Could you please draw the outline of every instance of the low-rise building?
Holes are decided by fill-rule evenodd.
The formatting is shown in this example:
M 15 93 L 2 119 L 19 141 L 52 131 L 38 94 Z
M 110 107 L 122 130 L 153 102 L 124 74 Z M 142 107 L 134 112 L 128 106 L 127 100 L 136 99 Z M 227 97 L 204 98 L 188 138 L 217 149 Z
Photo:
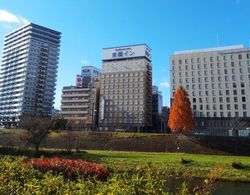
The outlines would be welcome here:
M 78 129 L 95 129 L 97 121 L 98 115 L 99 89 L 99 79 L 96 79 L 93 87 L 84 88 L 80 88 L 75 86 L 68 86 L 63 88 L 62 92 L 61 107 L 61 111 L 60 113 L 63 118 L 67 119 L 69 124 L 67 125 L 71 128 Z

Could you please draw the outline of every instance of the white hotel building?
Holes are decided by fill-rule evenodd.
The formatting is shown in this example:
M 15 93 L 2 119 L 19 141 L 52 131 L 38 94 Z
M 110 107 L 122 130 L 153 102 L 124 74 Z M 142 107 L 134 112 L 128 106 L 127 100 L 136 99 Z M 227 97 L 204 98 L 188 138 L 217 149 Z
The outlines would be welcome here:
M 53 107 L 56 83 L 57 67 L 59 56 L 59 52 L 61 33 L 54 30 L 31 23 L 14 31 L 6 35 L 5 38 L 2 60 L 0 67 L 0 123 L 7 125 L 16 125 L 20 119 L 20 116 L 24 113 L 28 113 L 46 115 L 51 115 Z
M 245 48 L 241 45 L 237 45 L 235 46 L 221 47 L 215 48 L 184 51 L 178 51 L 173 54 L 170 59 L 171 94 L 171 98 L 173 98 L 174 93 L 180 84 L 186 89 L 189 96 L 194 115 L 196 119 L 197 126 L 196 128 L 200 130 L 214 130 L 215 132 L 226 130 L 234 126 L 229 122 L 234 118 L 239 118 L 243 120 L 248 120 L 250 116 L 250 48 Z

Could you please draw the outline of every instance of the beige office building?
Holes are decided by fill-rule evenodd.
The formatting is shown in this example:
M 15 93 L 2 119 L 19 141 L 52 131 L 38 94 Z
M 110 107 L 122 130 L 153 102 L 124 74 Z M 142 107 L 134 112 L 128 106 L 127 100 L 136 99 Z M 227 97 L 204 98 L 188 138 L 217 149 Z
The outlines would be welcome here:
M 124 47 L 107 48 L 103 49 L 103 57 L 101 83 L 100 95 L 99 126 L 100 130 L 117 130 L 140 131 L 152 125 L 152 73 L 151 54 L 151 50 L 147 45 L 143 44 L 142 45 L 122 46 Z
M 60 111 L 61 116 L 69 121 L 70 125 L 73 129 L 95 129 L 97 125 L 98 112 L 99 96 L 99 81 L 100 80 L 96 79 L 94 87 L 88 88 L 82 88 L 74 86 L 64 87 L 62 91 L 61 108 L 61 113 Z
M 180 51 L 176 52 L 170 57 L 171 98 L 173 98 L 174 93 L 179 85 L 181 85 L 187 90 L 197 124 L 197 129 L 202 130 L 216 130 L 220 131 L 227 130 L 233 126 L 230 122 L 234 118 L 240 118 L 244 120 L 248 120 L 250 116 L 250 48 L 245 48 L 241 45 L 234 46 L 222 47 L 196 50 Z

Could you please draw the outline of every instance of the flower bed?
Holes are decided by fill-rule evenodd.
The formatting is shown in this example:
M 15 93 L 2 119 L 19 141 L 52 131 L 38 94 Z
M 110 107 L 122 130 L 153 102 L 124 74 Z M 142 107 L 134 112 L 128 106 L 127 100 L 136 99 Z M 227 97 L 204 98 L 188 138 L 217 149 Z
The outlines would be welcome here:
M 106 180 L 109 175 L 109 172 L 107 168 L 103 167 L 102 166 L 95 163 L 88 162 L 81 160 L 76 160 L 64 159 L 56 157 L 52 158 L 46 159 L 36 159 L 29 161 L 20 163 L 22 164 L 20 165 L 27 165 L 39 170 L 39 171 L 44 172 L 52 171 L 54 173 L 60 173 L 66 176 L 67 177 L 74 178 L 78 176 L 91 177 L 102 180 Z

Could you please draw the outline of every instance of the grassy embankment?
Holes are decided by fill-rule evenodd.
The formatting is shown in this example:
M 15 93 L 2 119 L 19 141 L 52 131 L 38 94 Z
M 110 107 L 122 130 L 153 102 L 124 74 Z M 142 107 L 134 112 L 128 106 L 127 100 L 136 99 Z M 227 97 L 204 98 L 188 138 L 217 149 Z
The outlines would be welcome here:
M 75 158 L 84 159 L 93 162 L 97 162 L 102 164 L 110 168 L 114 172 L 141 172 L 150 164 L 158 172 L 162 172 L 168 175 L 182 176 L 189 177 L 200 177 L 205 178 L 211 170 L 214 170 L 217 165 L 223 166 L 223 173 L 220 179 L 226 180 L 244 182 L 250 182 L 250 157 L 240 156 L 211 155 L 192 154 L 182 153 L 166 153 L 144 152 L 122 152 L 102 150 L 85 150 L 86 152 L 77 153 L 73 153 L 65 157 L 71 158 Z M 121 133 L 120 133 L 113 133 L 111 138 L 116 137 L 149 136 L 153 136 L 154 134 Z M 0 133 L 1 134 L 11 134 L 13 138 L 18 137 L 24 132 L 22 131 L 12 131 L 7 130 Z M 48 137 L 55 138 L 62 136 L 62 132 L 52 132 Z M 241 163 L 243 165 L 243 169 L 237 169 L 232 167 L 233 162 Z M 184 165 L 181 161 L 182 158 L 191 162 Z M 49 151 L 60 151 L 63 149 L 43 149 Z M 87 132 L 81 132 L 81 135 L 86 134 L 87 136 Z
M 221 179 L 224 180 L 244 182 L 250 182 L 250 157 L 236 156 L 210 155 L 191 154 L 175 153 L 159 153 L 137 152 L 129 152 L 107 151 L 88 151 L 82 154 L 80 158 L 95 162 L 97 162 L 105 165 L 109 167 L 116 172 L 134 172 L 141 171 L 150 164 L 154 168 L 158 171 L 167 173 L 169 175 L 174 175 L 188 177 L 200 177 L 205 178 L 215 167 L 219 165 L 223 167 L 223 173 Z M 232 162 L 239 162 L 245 167 L 242 169 L 236 169 L 232 167 Z M 184 164 L 181 162 L 181 158 L 191 161 L 190 163 Z
M 210 172 L 214 170 L 217 166 L 221 166 L 223 169 L 223 173 L 220 179 L 224 180 L 240 182 L 250 182 L 250 157 L 238 156 L 210 155 L 193 154 L 177 153 L 161 153 L 139 152 L 109 151 L 89 150 L 76 153 L 77 152 L 72 152 L 69 154 L 64 153 L 60 154 L 61 150 L 51 149 L 42 149 L 42 154 L 50 153 L 50 156 L 54 154 L 58 156 L 62 156 L 64 158 L 82 159 L 90 162 L 94 162 L 99 163 L 107 167 L 114 173 L 141 173 L 149 167 L 149 166 L 158 173 L 163 173 L 169 176 L 178 176 L 185 177 L 189 178 L 194 177 L 206 178 Z M 243 167 L 242 169 L 237 169 L 232 167 L 233 162 L 241 163 Z M 189 163 L 185 164 L 182 163 L 181 159 L 184 159 L 190 161 Z

